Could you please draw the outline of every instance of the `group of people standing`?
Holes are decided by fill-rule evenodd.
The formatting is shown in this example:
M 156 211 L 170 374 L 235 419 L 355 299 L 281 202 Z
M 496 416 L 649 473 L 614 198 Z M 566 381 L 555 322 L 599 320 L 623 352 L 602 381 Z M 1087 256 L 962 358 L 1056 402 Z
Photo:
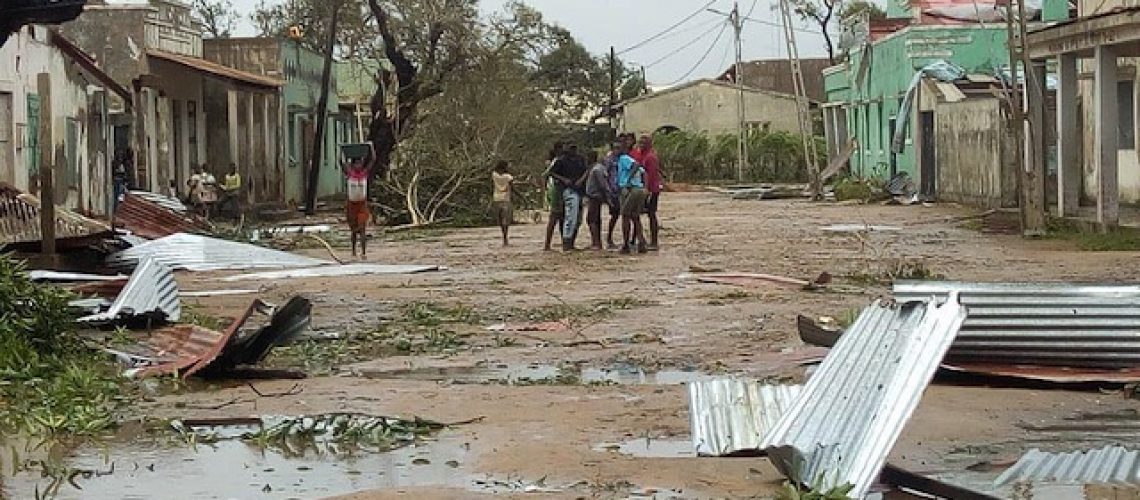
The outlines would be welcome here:
M 660 165 L 651 136 L 645 135 L 638 141 L 634 134 L 622 134 L 613 144 L 604 157 L 590 149 L 583 155 L 575 144 L 555 143 L 550 155 L 550 163 L 545 173 L 547 184 L 546 194 L 550 210 L 543 249 L 550 251 L 556 228 L 560 231 L 563 251 L 574 251 L 584 212 L 590 233 L 592 250 L 603 250 L 602 225 L 602 211 L 607 207 L 610 217 L 605 240 L 609 250 L 624 253 L 656 251 L 658 247 L 659 224 L 657 212 L 663 181 Z M 510 206 L 510 192 L 515 178 L 509 174 L 506 162 L 499 162 L 492 173 L 495 214 L 502 231 L 504 245 L 508 244 L 508 232 L 512 217 Z M 620 246 L 614 242 L 614 232 L 620 219 L 622 242 Z M 642 214 L 649 216 L 649 236 L 647 240 L 642 221 Z

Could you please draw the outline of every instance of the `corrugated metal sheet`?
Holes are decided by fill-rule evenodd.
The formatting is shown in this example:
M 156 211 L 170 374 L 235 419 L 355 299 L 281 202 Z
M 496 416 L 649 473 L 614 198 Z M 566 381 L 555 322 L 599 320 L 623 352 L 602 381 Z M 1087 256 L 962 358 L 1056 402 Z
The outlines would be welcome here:
M 0 245 L 19 243 L 33 243 L 40 242 L 42 238 L 40 223 L 40 200 L 32 195 L 22 194 L 17 190 L 6 185 L 0 185 Z M 55 209 L 56 218 L 55 236 L 57 240 L 82 239 L 97 237 L 111 232 L 111 227 L 98 221 L 85 217 L 58 206 Z
M 701 456 L 724 456 L 748 454 L 758 454 L 761 441 L 766 433 L 792 405 L 803 389 L 802 385 L 771 385 L 754 381 L 729 378 L 695 382 L 689 383 L 689 404 L 692 441 L 697 454 Z
M 186 207 L 178 200 L 151 193 L 135 191 L 126 195 L 122 203 L 116 207 L 114 224 L 144 238 L 155 239 L 183 232 L 192 232 L 204 230 L 206 224 L 187 213 Z
M 867 308 L 841 338 L 806 385 L 801 396 L 763 440 L 761 446 L 779 470 L 793 480 L 827 489 L 848 484 L 852 485 L 851 498 L 863 498 L 885 464 L 887 456 L 914 410 L 966 316 L 953 293 L 945 305 L 914 303 L 894 305 L 878 301 Z
M 153 332 L 149 339 L 128 349 L 118 350 L 109 350 L 130 367 L 124 372 L 128 377 L 143 377 L 183 373 L 198 363 L 209 353 L 228 338 L 228 334 L 193 325 L 173 325 Z
M 181 309 L 178 287 L 170 268 L 152 259 L 147 259 L 137 267 L 118 296 L 106 311 L 77 319 L 80 323 L 106 324 L 144 316 L 157 317 L 169 322 L 176 322 L 180 319 Z
M 224 278 L 223 281 L 230 282 L 248 280 L 275 280 L 295 278 L 338 277 L 368 275 L 401 274 L 414 274 L 441 270 L 441 266 L 433 265 L 392 265 L 370 264 L 346 264 L 348 265 L 328 266 L 280 271 L 275 271 L 237 275 Z
M 999 487 L 1018 482 L 1090 484 L 1095 483 L 1124 484 L 1140 484 L 1140 452 L 1117 446 L 1109 446 L 1102 449 L 1064 453 L 1048 453 L 1035 449 L 1030 450 L 1012 467 L 1008 469 L 995 480 L 995 485 Z
M 191 234 L 179 233 L 124 250 L 108 257 L 107 264 L 116 269 L 128 269 L 137 265 L 141 259 L 151 258 L 174 269 L 184 269 L 194 271 L 229 270 L 234 269 L 311 267 L 329 264 L 330 262 L 252 245 Z
M 957 291 L 968 312 L 968 317 L 947 358 L 950 362 L 965 363 L 1021 364 L 1099 368 L 1126 368 L 1140 365 L 1140 285 L 1098 285 L 1055 283 L 973 283 L 905 281 L 894 284 L 894 295 L 897 300 L 929 300 L 932 296 L 942 301 L 950 291 Z

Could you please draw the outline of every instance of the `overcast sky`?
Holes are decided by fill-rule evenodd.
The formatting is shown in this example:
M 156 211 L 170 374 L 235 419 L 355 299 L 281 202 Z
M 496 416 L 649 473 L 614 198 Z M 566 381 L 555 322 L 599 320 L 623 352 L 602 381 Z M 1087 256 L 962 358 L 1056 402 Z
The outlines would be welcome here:
M 608 52 L 611 45 L 621 51 L 657 34 L 696 11 L 709 0 L 523 0 L 529 5 L 541 11 L 547 20 L 565 27 L 590 50 L 600 55 Z M 620 58 L 637 65 L 652 65 L 646 70 L 651 85 L 668 85 L 681 80 L 714 77 L 730 65 L 734 58 L 731 27 L 726 28 L 714 47 L 713 43 L 719 30 L 718 21 L 723 18 L 711 12 L 702 12 L 669 35 L 624 54 Z M 744 60 L 784 57 L 786 51 L 780 28 L 755 22 L 745 22 L 743 34 Z M 750 18 L 773 23 L 780 17 L 773 9 L 774 0 L 740 0 L 742 12 L 753 8 Z M 800 31 L 796 34 L 801 57 L 825 55 L 822 39 L 818 34 Z M 485 13 L 500 11 L 508 0 L 479 0 Z M 253 11 L 260 0 L 232 0 L 239 12 L 248 13 Z M 727 12 L 732 8 L 733 0 L 715 0 L 712 8 Z M 247 19 L 238 35 L 253 35 L 253 29 Z

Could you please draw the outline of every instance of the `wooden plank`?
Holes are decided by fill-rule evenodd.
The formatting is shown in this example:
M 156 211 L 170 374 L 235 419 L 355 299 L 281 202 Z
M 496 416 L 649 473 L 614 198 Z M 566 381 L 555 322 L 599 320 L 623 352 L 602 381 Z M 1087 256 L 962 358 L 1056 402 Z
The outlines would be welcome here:
M 825 183 L 830 178 L 835 175 L 845 167 L 855 151 L 859 147 L 857 142 L 853 137 L 837 157 L 835 157 L 824 171 L 820 174 L 820 182 Z
M 39 167 L 40 183 L 40 197 L 42 201 L 40 209 L 41 239 L 41 252 L 50 259 L 56 254 L 55 227 L 55 195 L 53 173 L 53 151 L 51 93 L 51 75 L 47 73 L 39 73 L 37 77 L 37 92 L 40 98 L 39 145 L 40 163 Z

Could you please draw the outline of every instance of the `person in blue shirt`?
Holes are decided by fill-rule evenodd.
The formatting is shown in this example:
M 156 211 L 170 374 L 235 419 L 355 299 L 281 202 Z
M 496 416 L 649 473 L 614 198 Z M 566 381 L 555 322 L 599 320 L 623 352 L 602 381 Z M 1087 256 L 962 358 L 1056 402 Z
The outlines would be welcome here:
M 623 143 L 618 161 L 618 186 L 621 192 L 621 207 L 623 244 L 621 250 L 621 254 L 629 254 L 633 244 L 637 244 L 638 253 L 647 253 L 647 247 L 642 222 L 640 217 L 646 202 L 648 195 L 645 185 L 645 170 L 630 154 L 629 146 Z

